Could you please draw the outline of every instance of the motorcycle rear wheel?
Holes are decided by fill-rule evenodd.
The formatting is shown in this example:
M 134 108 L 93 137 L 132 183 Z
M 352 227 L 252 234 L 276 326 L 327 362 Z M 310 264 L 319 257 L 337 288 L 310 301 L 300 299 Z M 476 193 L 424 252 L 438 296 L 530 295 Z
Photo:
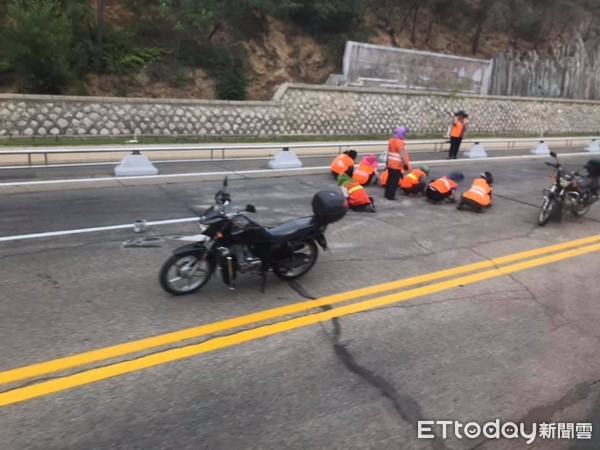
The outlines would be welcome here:
M 543 226 L 547 224 L 551 217 L 556 207 L 557 203 L 555 199 L 545 198 L 544 202 L 541 208 L 538 218 L 538 225 Z
M 205 285 L 209 280 L 214 270 L 214 265 L 207 259 L 206 254 L 199 258 L 196 252 L 171 256 L 163 265 L 159 275 L 160 286 L 167 292 L 173 295 L 178 296 L 190 294 L 196 291 Z
M 299 266 L 290 269 L 276 265 L 273 268 L 273 273 L 279 278 L 286 281 L 297 279 L 309 272 L 317 261 L 318 255 L 318 248 L 314 240 L 308 240 L 300 243 L 302 247 L 293 251 L 293 257 L 303 257 L 303 264 Z

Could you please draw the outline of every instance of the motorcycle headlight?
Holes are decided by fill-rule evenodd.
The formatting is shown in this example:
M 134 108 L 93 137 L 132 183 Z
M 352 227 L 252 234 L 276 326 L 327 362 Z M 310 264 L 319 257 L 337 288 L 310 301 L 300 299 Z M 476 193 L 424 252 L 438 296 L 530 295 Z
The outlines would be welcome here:
M 560 185 L 562 188 L 566 188 L 570 186 L 571 184 L 571 180 L 567 179 L 563 177 L 561 177 L 560 180 Z

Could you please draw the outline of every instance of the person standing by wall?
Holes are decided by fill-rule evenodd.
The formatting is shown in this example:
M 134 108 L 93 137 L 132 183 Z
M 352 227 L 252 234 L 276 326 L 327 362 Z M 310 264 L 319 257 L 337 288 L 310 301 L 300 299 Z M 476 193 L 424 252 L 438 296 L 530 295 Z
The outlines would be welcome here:
M 410 170 L 410 160 L 405 145 L 406 130 L 404 126 L 401 126 L 395 129 L 393 137 L 389 140 L 386 166 L 388 171 L 388 178 L 385 189 L 385 198 L 389 200 L 395 200 L 395 195 L 399 185 L 399 182 L 402 177 L 403 171 L 407 171 Z
M 453 121 L 450 133 L 450 146 L 448 159 L 457 159 L 458 152 L 461 144 L 466 132 L 466 128 L 468 123 L 468 115 L 462 110 L 457 112 L 452 115 L 452 119 Z

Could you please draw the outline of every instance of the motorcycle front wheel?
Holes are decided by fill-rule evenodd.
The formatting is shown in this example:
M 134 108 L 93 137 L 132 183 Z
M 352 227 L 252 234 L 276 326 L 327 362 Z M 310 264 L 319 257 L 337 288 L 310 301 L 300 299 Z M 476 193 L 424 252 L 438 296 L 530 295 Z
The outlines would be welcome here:
M 291 253 L 279 261 L 273 266 L 273 273 L 279 278 L 287 281 L 299 278 L 309 272 L 317 261 L 318 253 L 318 248 L 314 240 L 307 240 L 294 245 L 290 252 Z
M 209 280 L 214 270 L 214 266 L 207 258 L 205 254 L 200 257 L 196 252 L 171 256 L 162 266 L 159 276 L 160 286 L 167 292 L 175 296 L 179 296 L 193 293 L 205 285 Z
M 538 226 L 542 226 L 546 225 L 551 217 L 554 210 L 557 204 L 556 200 L 552 198 L 545 198 L 544 202 L 541 208 L 538 218 Z

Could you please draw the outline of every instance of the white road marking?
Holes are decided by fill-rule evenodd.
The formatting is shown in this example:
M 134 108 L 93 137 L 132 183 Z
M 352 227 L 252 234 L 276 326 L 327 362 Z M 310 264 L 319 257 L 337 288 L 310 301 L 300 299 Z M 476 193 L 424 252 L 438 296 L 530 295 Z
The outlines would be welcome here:
M 264 174 L 279 174 L 303 172 L 309 172 L 313 171 L 316 173 L 324 172 L 329 170 L 329 166 L 321 166 L 319 167 L 307 167 L 288 169 L 266 169 L 231 171 L 207 172 L 199 172 L 175 174 L 152 175 L 138 176 L 85 178 L 75 179 L 66 179 L 35 181 L 0 183 L 0 187 L 12 187 L 42 185 L 70 184 L 77 183 L 90 183 L 111 181 L 116 182 L 129 180 L 168 179 L 184 178 L 185 177 L 199 178 L 207 176 L 243 175 Z M 477 159 L 437 160 L 414 161 L 413 165 L 425 164 L 432 165 L 458 164 L 513 161 L 535 159 L 550 158 L 546 155 L 520 155 L 518 156 L 492 157 Z M 587 152 L 562 154 L 561 158 L 577 156 L 590 156 L 591 154 Z M 380 163 L 380 167 L 385 166 Z
M 128 229 L 133 229 L 133 223 L 125 224 L 110 226 L 88 228 L 67 230 L 48 232 L 8 236 L 0 237 L 0 242 L 5 242 L 29 239 L 36 239 L 50 237 L 65 236 L 79 234 L 117 230 Z M 174 224 L 193 222 L 199 220 L 199 217 L 188 217 L 190 218 L 172 219 L 146 222 L 146 226 L 154 226 Z

